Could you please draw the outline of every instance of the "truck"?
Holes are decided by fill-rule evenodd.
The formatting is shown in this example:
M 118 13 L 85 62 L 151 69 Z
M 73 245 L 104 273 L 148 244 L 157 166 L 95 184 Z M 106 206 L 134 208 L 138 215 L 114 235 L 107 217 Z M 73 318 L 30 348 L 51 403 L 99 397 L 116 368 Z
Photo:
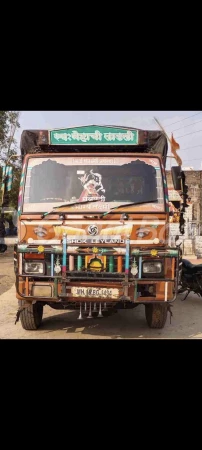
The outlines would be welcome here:
M 16 277 L 16 297 L 19 304 L 16 321 L 20 319 L 22 327 L 26 330 L 35 330 L 41 325 L 45 305 L 58 310 L 78 310 L 78 319 L 107 316 L 120 309 L 132 309 L 143 304 L 145 308 L 145 315 L 148 326 L 152 328 L 163 328 L 166 322 L 168 312 L 177 295 L 178 290 L 180 257 L 177 245 L 169 246 L 169 202 L 165 168 L 168 148 L 167 136 L 160 130 L 143 130 L 131 127 L 90 125 L 48 130 L 26 130 L 22 131 L 20 148 L 23 161 L 18 204 L 18 238 L 14 248 L 14 266 Z M 181 191 L 181 170 L 178 166 L 172 168 L 174 188 Z

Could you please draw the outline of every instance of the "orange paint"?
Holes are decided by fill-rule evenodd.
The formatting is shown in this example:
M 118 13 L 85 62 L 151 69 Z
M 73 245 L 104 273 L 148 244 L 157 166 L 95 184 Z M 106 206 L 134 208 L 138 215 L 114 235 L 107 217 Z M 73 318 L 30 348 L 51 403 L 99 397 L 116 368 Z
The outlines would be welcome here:
M 117 271 L 120 273 L 122 273 L 122 256 L 118 256 L 117 260 L 118 258 L 117 265 Z

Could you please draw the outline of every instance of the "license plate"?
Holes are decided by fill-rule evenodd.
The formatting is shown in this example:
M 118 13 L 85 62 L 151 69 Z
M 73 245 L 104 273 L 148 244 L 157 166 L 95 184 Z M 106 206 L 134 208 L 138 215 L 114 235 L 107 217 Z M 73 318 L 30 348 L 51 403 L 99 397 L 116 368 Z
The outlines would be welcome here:
M 72 296 L 77 297 L 87 297 L 91 298 L 95 297 L 110 298 L 117 298 L 119 295 L 119 290 L 115 288 L 107 289 L 109 288 L 105 288 L 85 287 L 73 287 L 72 289 L 71 287 L 71 292 Z

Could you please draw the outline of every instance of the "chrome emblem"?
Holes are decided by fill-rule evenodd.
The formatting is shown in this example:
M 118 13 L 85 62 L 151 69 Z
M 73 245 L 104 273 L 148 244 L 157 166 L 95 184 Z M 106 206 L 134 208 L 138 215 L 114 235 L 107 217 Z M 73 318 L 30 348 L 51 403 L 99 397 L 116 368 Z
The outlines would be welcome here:
M 88 233 L 93 236 L 97 235 L 98 233 L 98 229 L 97 225 L 89 225 L 88 229 Z

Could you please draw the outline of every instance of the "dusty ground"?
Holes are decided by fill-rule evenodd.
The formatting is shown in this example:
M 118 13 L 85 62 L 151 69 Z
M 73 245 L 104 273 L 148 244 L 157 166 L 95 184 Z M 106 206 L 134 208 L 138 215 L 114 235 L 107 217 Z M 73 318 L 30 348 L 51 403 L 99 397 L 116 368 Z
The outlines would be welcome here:
M 8 249 L 4 254 L 0 253 L 0 295 L 2 294 L 12 287 L 15 281 L 15 277 L 13 267 L 13 247 L 8 247 Z
M 171 325 L 169 314 L 167 322 L 163 330 L 152 330 L 147 327 L 144 314 L 144 306 L 140 306 L 133 310 L 121 311 L 111 317 L 100 319 L 86 319 L 82 321 L 77 320 L 78 312 L 70 312 L 56 311 L 46 306 L 44 309 L 44 316 L 42 325 L 38 331 L 25 331 L 21 326 L 20 320 L 15 326 L 15 318 L 17 307 L 17 301 L 15 297 L 14 277 L 13 268 L 13 253 L 12 248 L 2 256 L 0 253 L 0 339 L 19 339 L 23 338 L 30 339 L 118 339 L 126 338 L 133 339 L 140 338 L 167 339 L 171 338 L 184 339 L 202 338 L 202 299 L 194 295 L 190 295 L 185 302 L 180 301 L 183 296 L 179 296 L 172 309 L 173 315 Z M 195 264 L 201 262 L 200 260 L 195 260 Z

